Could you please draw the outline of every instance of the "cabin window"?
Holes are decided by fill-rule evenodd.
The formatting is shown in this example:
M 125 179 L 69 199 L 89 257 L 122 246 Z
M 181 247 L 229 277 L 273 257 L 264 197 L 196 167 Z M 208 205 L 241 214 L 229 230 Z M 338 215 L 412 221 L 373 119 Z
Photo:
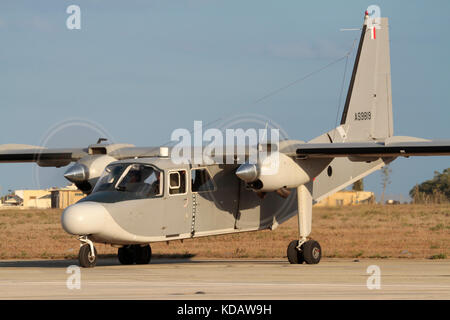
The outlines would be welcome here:
M 179 170 L 181 171 L 171 172 L 169 174 L 169 194 L 172 195 L 178 194 L 182 194 L 186 193 L 186 171 L 184 170 Z
M 207 192 L 214 191 L 215 187 L 212 179 L 211 176 L 206 168 L 201 168 L 199 169 L 195 169 L 191 170 L 191 188 L 192 192 Z
M 178 189 L 180 186 L 180 176 L 179 172 L 174 172 L 170 173 L 170 179 L 169 177 L 170 183 L 170 189 Z

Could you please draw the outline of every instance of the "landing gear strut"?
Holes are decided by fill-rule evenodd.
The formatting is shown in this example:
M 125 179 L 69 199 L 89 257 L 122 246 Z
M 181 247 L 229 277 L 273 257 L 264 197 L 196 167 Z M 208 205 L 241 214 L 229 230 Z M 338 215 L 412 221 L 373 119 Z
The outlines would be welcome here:
M 301 264 L 305 262 L 308 264 L 315 264 L 319 263 L 322 255 L 322 251 L 318 242 L 307 238 L 311 232 L 312 214 L 312 185 L 307 186 L 303 185 L 297 188 L 298 204 L 298 218 L 299 240 L 295 240 L 290 243 L 287 249 L 287 255 L 288 259 L 291 264 Z
M 95 266 L 97 262 L 97 251 L 93 244 L 93 242 L 87 238 L 87 236 L 83 237 L 80 237 L 79 239 L 81 243 L 80 246 L 79 256 L 78 257 L 80 266 L 86 268 L 91 268 Z
M 126 265 L 130 265 L 135 263 L 138 264 L 147 264 L 150 262 L 152 253 L 150 245 L 140 246 L 142 245 L 128 245 L 118 249 L 118 258 L 120 263 Z

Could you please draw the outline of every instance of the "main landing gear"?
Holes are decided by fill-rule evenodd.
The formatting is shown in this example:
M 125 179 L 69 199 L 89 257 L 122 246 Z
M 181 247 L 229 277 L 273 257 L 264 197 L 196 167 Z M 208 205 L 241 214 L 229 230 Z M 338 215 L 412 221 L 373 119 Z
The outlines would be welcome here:
M 133 263 L 140 264 L 147 264 L 151 261 L 151 257 L 152 253 L 150 245 L 140 246 L 142 245 L 128 245 L 118 249 L 118 258 L 121 264 L 128 265 L 135 264 Z
M 318 242 L 313 240 L 309 240 L 305 242 L 299 246 L 299 241 L 294 239 L 289 245 L 287 251 L 287 255 L 288 259 L 291 264 L 301 264 L 304 262 L 308 264 L 316 264 L 320 262 L 321 256 L 321 248 Z
M 307 238 L 311 232 L 312 216 L 312 187 L 307 187 L 303 185 L 297 188 L 298 204 L 298 218 L 299 240 L 295 240 L 291 241 L 287 249 L 287 253 L 288 261 L 292 264 L 301 264 L 304 262 L 308 264 L 315 264 L 319 263 L 322 255 L 322 251 L 318 242 L 313 240 L 308 240 Z

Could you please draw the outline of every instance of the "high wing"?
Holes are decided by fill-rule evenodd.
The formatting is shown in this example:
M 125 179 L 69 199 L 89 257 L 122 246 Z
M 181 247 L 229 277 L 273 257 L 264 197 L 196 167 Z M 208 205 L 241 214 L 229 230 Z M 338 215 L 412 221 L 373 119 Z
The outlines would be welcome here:
M 415 141 L 391 142 L 389 138 L 384 142 L 350 142 L 328 143 L 303 143 L 291 145 L 288 151 L 281 152 L 298 159 L 303 159 L 348 157 L 354 159 L 361 158 L 361 162 L 374 158 L 392 157 L 427 156 L 435 156 L 450 155 L 450 140 L 427 140 L 415 138 Z M 47 148 L 29 145 L 13 144 L 6 145 L 0 145 L 0 163 L 36 162 L 41 166 L 51 166 L 60 167 L 79 160 L 88 155 L 99 155 L 103 154 L 111 156 L 118 160 L 134 158 L 150 157 L 159 155 L 160 147 L 137 147 L 130 145 L 119 144 L 103 145 L 92 145 L 87 148 Z M 239 158 L 248 156 L 250 150 L 246 148 L 244 152 L 235 149 L 232 153 Z M 228 152 L 224 148 L 223 152 L 213 152 L 212 157 L 228 156 Z M 256 146 L 254 152 L 258 153 Z M 195 153 L 193 148 L 191 154 Z
M 297 145 L 296 153 L 296 157 L 300 159 L 325 158 L 347 157 L 355 159 L 359 158 L 363 161 L 372 158 L 397 157 L 400 156 L 406 157 L 413 156 L 435 156 L 450 155 L 450 140 L 436 140 L 434 141 L 421 141 L 399 142 L 388 143 L 384 142 L 373 142 L 327 143 L 316 143 Z
M 5 145 L 0 145 L 0 163 L 10 163 L 35 162 L 41 166 L 49 166 L 60 167 L 68 165 L 72 162 L 76 162 L 88 156 L 108 155 L 118 160 L 133 158 L 146 157 L 158 155 L 159 151 L 159 147 L 138 147 L 128 144 L 95 144 L 91 145 L 86 148 L 46 148 L 37 146 L 20 144 L 7 144 Z
M 20 144 L 7 144 L 5 145 L 0 145 L 0 163 L 11 163 L 34 162 L 41 166 L 50 166 L 59 167 L 68 165 L 72 162 L 76 162 L 88 156 L 96 156 L 107 155 L 117 160 L 140 158 L 153 157 L 161 155 L 161 147 L 139 147 L 129 144 L 96 144 L 90 145 L 86 148 L 46 148 L 37 146 Z M 222 150 L 216 150 L 211 153 L 212 157 L 218 159 L 229 156 L 233 156 L 241 158 L 247 157 L 252 148 L 246 147 L 242 150 L 236 147 L 230 152 L 225 146 Z M 190 155 L 203 154 L 203 148 L 192 147 L 188 149 Z M 165 147 L 169 156 L 173 147 Z
M 31 162 L 35 162 L 42 166 L 53 166 L 58 167 L 68 165 L 71 161 L 76 161 L 88 154 L 87 149 L 77 148 L 58 148 L 50 149 L 31 145 L 13 144 L 8 144 L 6 145 L 0 145 L 0 163 L 10 163 Z

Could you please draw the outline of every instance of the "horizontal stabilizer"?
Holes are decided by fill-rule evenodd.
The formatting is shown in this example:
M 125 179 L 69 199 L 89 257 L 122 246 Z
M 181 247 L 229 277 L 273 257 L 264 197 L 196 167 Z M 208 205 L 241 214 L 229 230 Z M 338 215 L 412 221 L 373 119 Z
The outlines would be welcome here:
M 297 145 L 296 157 L 301 159 L 316 158 L 325 158 L 348 157 L 357 158 L 361 157 L 363 162 L 365 158 L 381 158 L 385 157 L 412 156 L 435 156 L 450 155 L 450 140 L 418 141 L 406 142 L 386 143 L 380 142 L 376 143 L 372 142 L 344 143 L 329 143 L 311 144 Z

